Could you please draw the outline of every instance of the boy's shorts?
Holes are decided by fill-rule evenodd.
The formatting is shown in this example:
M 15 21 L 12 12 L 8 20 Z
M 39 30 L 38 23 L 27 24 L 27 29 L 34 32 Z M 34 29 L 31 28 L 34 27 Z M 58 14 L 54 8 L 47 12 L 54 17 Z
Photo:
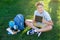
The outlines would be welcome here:
M 33 24 L 33 25 L 39 28 L 43 28 L 46 27 L 46 24 L 38 22 L 34 23 Z
M 39 22 L 33 22 L 33 20 L 30 20 L 26 19 L 30 22 L 33 23 L 34 26 L 39 28 L 43 28 L 46 27 L 46 24 Z

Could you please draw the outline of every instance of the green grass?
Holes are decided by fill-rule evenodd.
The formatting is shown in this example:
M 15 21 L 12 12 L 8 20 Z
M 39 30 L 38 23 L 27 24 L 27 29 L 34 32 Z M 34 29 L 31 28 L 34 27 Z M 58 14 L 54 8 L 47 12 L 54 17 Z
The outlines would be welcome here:
M 34 6 L 37 1 L 41 1 L 39 0 L 0 0 L 0 40 L 60 40 L 60 0 L 43 0 L 44 2 L 44 6 L 45 10 L 49 12 L 51 16 L 54 23 L 53 28 L 51 31 L 42 33 L 43 34 L 39 37 L 36 36 L 38 35 L 33 35 L 27 36 L 26 34 L 26 30 L 27 32 L 29 28 L 27 27 L 26 26 L 25 30 L 15 35 L 8 35 L 6 29 L 8 27 L 8 23 L 10 20 L 14 20 L 13 19 L 16 15 L 20 13 L 24 15 L 26 19 L 32 19 L 33 18 L 34 10 L 36 9 L 35 6 Z

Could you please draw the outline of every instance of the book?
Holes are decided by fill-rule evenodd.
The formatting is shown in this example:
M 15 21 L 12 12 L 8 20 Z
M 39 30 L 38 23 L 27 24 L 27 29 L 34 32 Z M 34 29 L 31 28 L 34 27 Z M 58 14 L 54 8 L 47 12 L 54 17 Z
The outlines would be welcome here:
M 35 21 L 37 22 L 41 22 L 42 24 L 42 21 L 43 17 L 39 16 L 35 16 Z
M 20 30 L 16 31 L 14 31 L 9 28 L 5 29 L 11 34 L 12 34 L 12 35 L 17 33 L 21 31 Z

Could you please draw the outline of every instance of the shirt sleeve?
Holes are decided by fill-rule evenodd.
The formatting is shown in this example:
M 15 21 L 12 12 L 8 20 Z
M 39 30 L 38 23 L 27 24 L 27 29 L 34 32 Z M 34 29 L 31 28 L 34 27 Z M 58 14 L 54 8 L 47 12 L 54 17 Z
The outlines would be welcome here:
M 36 11 L 34 11 L 34 17 L 36 15 Z
M 47 14 L 46 12 L 45 17 L 47 21 L 51 21 L 51 18 L 48 12 Z

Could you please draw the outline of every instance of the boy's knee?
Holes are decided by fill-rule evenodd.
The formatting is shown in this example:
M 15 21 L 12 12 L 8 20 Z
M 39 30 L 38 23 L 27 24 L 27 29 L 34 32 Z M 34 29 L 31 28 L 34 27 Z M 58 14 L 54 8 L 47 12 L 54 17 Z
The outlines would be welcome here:
M 49 26 L 49 30 L 52 30 L 53 27 L 51 26 Z
M 28 25 L 31 23 L 29 21 L 25 21 L 25 24 Z
M 26 26 L 28 23 L 27 19 L 25 22 Z

